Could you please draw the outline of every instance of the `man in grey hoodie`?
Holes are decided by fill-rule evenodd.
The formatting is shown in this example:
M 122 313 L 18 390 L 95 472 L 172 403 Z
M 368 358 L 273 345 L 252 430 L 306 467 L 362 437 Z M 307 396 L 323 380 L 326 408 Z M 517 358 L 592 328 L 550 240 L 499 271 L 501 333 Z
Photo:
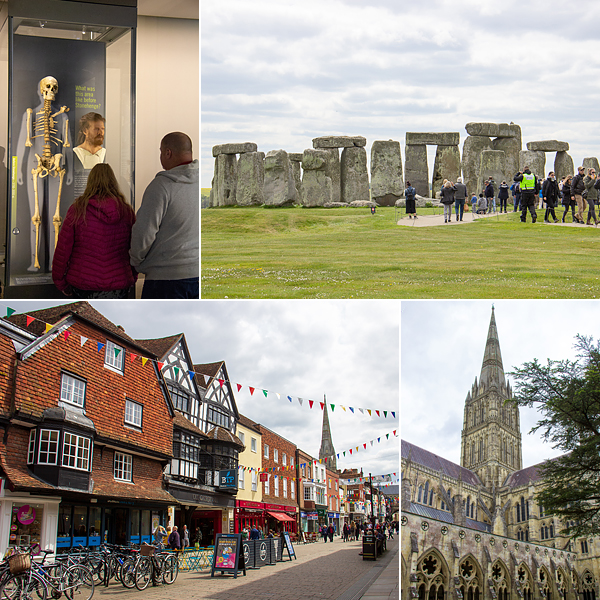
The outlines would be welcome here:
M 199 298 L 199 162 L 193 159 L 191 139 L 185 133 L 175 132 L 165 135 L 160 146 L 160 162 L 165 171 L 160 171 L 146 188 L 132 233 L 130 259 L 132 265 L 137 271 L 146 274 L 142 295 L 143 299 Z

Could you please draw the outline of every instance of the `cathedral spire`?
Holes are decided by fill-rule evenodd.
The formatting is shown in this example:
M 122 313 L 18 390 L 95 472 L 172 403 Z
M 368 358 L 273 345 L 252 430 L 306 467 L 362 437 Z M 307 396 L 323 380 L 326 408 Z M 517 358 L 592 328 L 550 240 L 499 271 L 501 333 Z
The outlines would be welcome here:
M 494 306 L 492 304 L 492 311 L 484 354 L 479 383 L 488 387 L 493 384 L 500 385 L 504 384 L 505 379 L 498 335 L 495 318 Z
M 319 454 L 319 459 L 327 458 L 327 466 L 333 470 L 337 469 L 335 450 L 333 446 L 332 439 L 328 417 L 326 398 L 324 394 L 323 424 L 322 427 L 322 439 Z

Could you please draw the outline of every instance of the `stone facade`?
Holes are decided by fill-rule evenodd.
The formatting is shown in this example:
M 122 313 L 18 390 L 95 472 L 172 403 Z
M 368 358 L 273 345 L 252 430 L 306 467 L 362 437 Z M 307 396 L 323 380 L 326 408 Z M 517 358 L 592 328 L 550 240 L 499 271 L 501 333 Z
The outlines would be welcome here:
M 493 308 L 480 375 L 467 395 L 465 403 L 460 466 L 405 441 L 401 448 L 401 587 L 403 600 L 549 600 L 553 598 L 569 600 L 594 600 L 600 591 L 598 583 L 600 553 L 591 540 L 570 540 L 560 534 L 561 524 L 557 518 L 547 515 L 536 500 L 536 493 L 543 485 L 538 465 L 522 468 L 521 437 L 518 407 L 505 401 L 511 399 L 512 391 L 504 373 Z

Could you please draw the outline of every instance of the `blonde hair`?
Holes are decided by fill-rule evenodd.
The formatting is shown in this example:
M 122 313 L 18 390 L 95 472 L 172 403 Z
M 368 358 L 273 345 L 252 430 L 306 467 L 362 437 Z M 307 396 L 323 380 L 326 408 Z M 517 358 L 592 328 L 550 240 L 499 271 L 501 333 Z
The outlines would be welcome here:
M 84 221 L 89 201 L 93 196 L 102 201 L 113 198 L 117 201 L 119 213 L 121 218 L 134 213 L 120 189 L 113 170 L 108 163 L 100 163 L 93 167 L 89 174 L 86 188 L 83 194 L 76 199 L 73 205 L 75 214 L 75 222 Z

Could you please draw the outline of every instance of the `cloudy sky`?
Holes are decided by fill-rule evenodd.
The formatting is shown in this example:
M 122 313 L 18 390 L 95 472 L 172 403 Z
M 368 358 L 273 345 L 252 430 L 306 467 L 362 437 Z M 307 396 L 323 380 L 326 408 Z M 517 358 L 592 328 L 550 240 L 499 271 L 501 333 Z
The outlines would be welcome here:
M 368 155 L 373 140 L 400 140 L 403 154 L 406 131 L 459 131 L 464 142 L 466 122 L 515 122 L 522 127 L 524 149 L 527 141 L 554 139 L 569 142 L 576 167 L 585 156 L 597 156 L 600 125 L 596 117 L 600 96 L 600 37 L 598 31 L 600 4 L 591 0 L 566 3 L 558 0 L 422 0 L 416 3 L 405 0 L 307 0 L 299 1 L 273 0 L 203 0 L 201 8 L 202 52 L 202 187 L 210 187 L 213 167 L 212 145 L 230 142 L 255 142 L 264 153 L 278 148 L 297 153 L 312 146 L 312 138 L 324 135 L 365 135 Z M 547 154 L 547 168 L 553 163 L 554 155 Z M 430 151 L 429 166 L 432 170 L 434 149 Z
M 454 462 L 459 463 L 464 404 L 475 378 L 479 378 L 493 303 L 505 374 L 535 358 L 544 363 L 548 359 L 575 359 L 573 345 L 576 334 L 600 337 L 600 328 L 591 316 L 597 314 L 600 304 L 596 301 L 489 301 L 402 301 L 401 313 L 401 430 L 403 439 L 418 445 Z M 523 466 L 527 467 L 559 454 L 538 435 L 527 435 L 539 416 L 535 409 L 520 408 L 523 443 Z
M 399 303 L 392 301 L 260 301 L 144 302 L 92 301 L 92 305 L 115 324 L 122 325 L 134 339 L 160 338 L 184 332 L 193 359 L 196 364 L 225 361 L 231 382 L 244 386 L 240 392 L 233 386 L 239 411 L 249 418 L 266 426 L 317 458 L 321 442 L 322 414 L 318 402 L 326 395 L 327 403 L 337 405 L 329 415 L 335 452 L 346 452 L 346 457 L 340 456 L 337 468 L 360 468 L 375 475 L 397 472 L 399 467 Z M 62 303 L 9 301 L 2 304 L 2 316 L 6 315 L 7 305 L 21 313 Z M 350 407 L 388 411 L 388 418 L 350 413 Z M 317 408 L 309 409 L 308 399 L 315 400 Z M 269 392 L 266 399 L 262 392 L 263 388 Z M 249 386 L 257 388 L 252 396 Z M 298 396 L 305 400 L 300 407 Z M 292 404 L 285 398 L 292 395 Z

